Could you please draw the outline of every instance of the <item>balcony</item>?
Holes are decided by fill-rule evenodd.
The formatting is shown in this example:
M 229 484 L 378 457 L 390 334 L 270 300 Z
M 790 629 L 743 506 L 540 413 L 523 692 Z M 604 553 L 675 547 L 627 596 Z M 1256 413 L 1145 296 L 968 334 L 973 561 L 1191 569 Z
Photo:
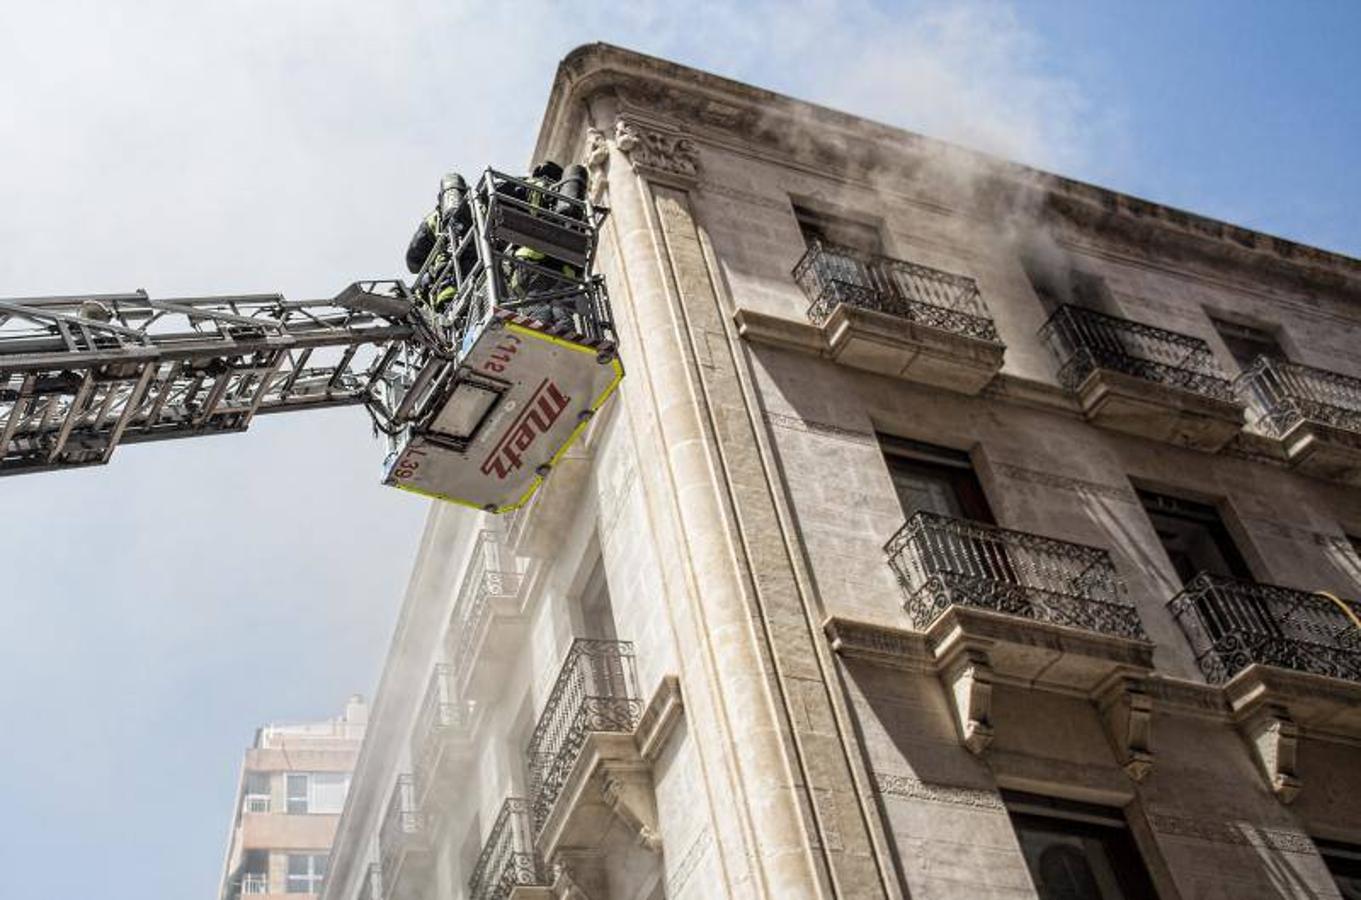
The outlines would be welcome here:
M 864 253 L 853 249 L 814 242 L 793 270 L 794 278 L 810 301 L 808 317 L 821 331 L 831 358 L 852 367 L 976 395 L 1001 368 L 1005 350 L 974 279 L 909 262 Z
M 1269 787 L 1284 802 L 1291 802 L 1302 786 L 1298 748 L 1301 734 L 1333 734 L 1351 742 L 1361 740 L 1361 604 L 1339 598 L 1201 573 L 1168 603 L 1187 639 L 1208 682 L 1223 685 L 1228 708 L 1254 753 Z
M 1361 683 L 1361 604 L 1343 600 L 1335 601 L 1318 594 L 1199 573 L 1168 605 L 1189 640 L 1201 671 L 1210 683 L 1223 684 L 1251 665 L 1270 666 Z
M 457 596 L 446 637 L 447 658 L 451 660 L 453 695 L 474 699 L 490 698 L 504 681 L 505 667 L 523 635 L 523 608 L 527 593 L 528 581 L 523 561 L 510 552 L 499 533 L 485 530 L 478 537 Z
M 572 644 L 540 717 L 527 749 L 530 784 L 530 815 L 536 834 L 542 830 L 569 780 L 590 734 L 604 732 L 631 735 L 642 714 L 643 706 L 637 687 L 632 644 L 627 642 L 578 638 Z
M 270 812 L 271 804 L 271 797 L 267 794 L 248 794 L 243 797 L 242 812 L 249 814 L 266 814 Z
M 1125 594 L 1108 553 L 1104 550 L 925 512 L 916 512 L 886 546 L 891 565 L 908 596 L 905 608 L 915 629 L 925 631 L 953 604 L 975 607 L 1052 624 L 1137 640 L 1146 639 L 1136 610 Z
M 1152 646 L 1106 550 L 921 511 L 915 513 L 885 547 L 891 566 L 907 596 L 905 608 L 912 627 L 924 637 L 924 657 L 942 679 L 955 710 L 962 743 L 973 752 L 982 753 L 992 741 L 991 686 L 996 675 L 1037 688 L 1088 695 L 1099 705 L 1115 746 L 1122 748 L 1121 764 L 1137 781 L 1149 770 L 1152 758 L 1147 746 L 1147 703 L 1139 683 L 1152 669 Z M 842 651 L 857 655 L 853 644 L 910 647 L 901 639 L 856 638 L 868 629 L 836 622 L 834 640 Z
M 521 798 L 508 798 L 504 803 L 482 850 L 468 884 L 469 900 L 506 900 L 517 886 L 547 886 L 546 872 L 535 848 L 529 801 Z
M 241 876 L 240 889 L 240 895 L 265 895 L 269 893 L 268 877 L 267 873 L 246 873 Z
M 1231 382 L 1223 376 L 1207 344 L 1200 339 L 1080 307 L 1059 306 L 1039 332 L 1061 365 L 1057 376 L 1062 385 L 1077 394 L 1086 419 L 1100 426 L 1205 451 L 1218 451 L 1242 429 L 1244 407 L 1235 397 Z
M 410 774 L 402 774 L 397 779 L 380 827 L 379 836 L 379 866 L 383 876 L 384 900 L 419 900 L 424 897 L 430 882 L 433 864 L 426 818 L 417 805 L 414 781 Z
M 1268 357 L 1260 357 L 1234 382 L 1238 394 L 1248 405 L 1255 429 L 1281 442 L 1286 459 L 1304 473 L 1361 486 L 1361 379 Z
M 356 900 L 383 900 L 381 869 L 379 863 L 371 863 L 367 869 L 359 892 Z
M 457 700 L 454 692 L 451 666 L 440 664 L 434 669 L 417 716 L 411 738 L 411 757 L 414 761 L 413 772 L 417 803 L 422 810 L 438 809 L 440 798 L 448 794 L 459 779 L 461 766 L 468 761 L 471 753 L 472 704 Z

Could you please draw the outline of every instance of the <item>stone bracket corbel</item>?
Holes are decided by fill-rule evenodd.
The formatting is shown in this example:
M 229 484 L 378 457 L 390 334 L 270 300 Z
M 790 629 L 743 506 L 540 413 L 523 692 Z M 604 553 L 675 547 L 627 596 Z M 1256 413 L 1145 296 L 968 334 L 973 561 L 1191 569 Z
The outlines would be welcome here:
M 1152 769 L 1154 761 L 1151 739 L 1153 701 L 1142 678 L 1125 673 L 1115 673 L 1096 693 L 1096 701 L 1106 733 L 1116 754 L 1117 760 L 1128 776 L 1137 783 L 1143 781 Z
M 1286 707 L 1278 704 L 1265 704 L 1239 724 L 1240 729 L 1253 751 L 1270 788 L 1283 803 L 1291 803 L 1303 785 L 1296 771 L 1299 729 Z
M 552 877 L 551 892 L 553 900 L 595 900 L 608 896 L 604 859 L 599 851 L 576 848 L 558 850 L 550 864 Z
M 607 805 L 637 836 L 640 846 L 655 853 L 662 845 L 654 791 L 649 764 L 645 762 L 624 762 L 611 760 L 602 764 L 602 794 Z
M 993 740 L 994 733 L 991 718 L 992 687 L 994 673 L 986 652 L 977 648 L 963 648 L 944 668 L 941 676 L 950 696 L 963 745 L 975 755 L 982 755 Z

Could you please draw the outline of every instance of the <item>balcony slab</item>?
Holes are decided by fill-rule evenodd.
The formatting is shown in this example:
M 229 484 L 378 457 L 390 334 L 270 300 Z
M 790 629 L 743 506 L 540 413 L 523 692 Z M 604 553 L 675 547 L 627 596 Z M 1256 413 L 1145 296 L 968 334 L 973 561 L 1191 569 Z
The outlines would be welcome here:
M 1207 452 L 1216 452 L 1224 448 L 1243 428 L 1245 407 L 1242 403 L 1216 398 L 1107 369 L 1095 369 L 1075 389 L 1085 418 L 1097 426 Z
M 1319 478 L 1361 487 L 1361 434 L 1310 420 L 1302 420 L 1284 434 L 1280 442 L 1291 465 L 1303 473 Z
M 735 315 L 739 335 L 748 340 L 824 357 L 853 368 L 975 396 L 1001 371 L 1005 349 L 1002 344 L 970 337 L 885 313 L 839 304 L 821 327 L 743 308 Z

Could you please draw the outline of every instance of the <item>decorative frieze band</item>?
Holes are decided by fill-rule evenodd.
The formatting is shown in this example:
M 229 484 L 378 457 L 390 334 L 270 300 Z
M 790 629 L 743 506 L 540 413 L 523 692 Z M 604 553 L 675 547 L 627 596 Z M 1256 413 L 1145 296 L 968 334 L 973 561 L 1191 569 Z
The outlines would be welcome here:
M 876 445 L 878 441 L 874 433 L 855 430 L 817 421 L 767 411 L 762 415 L 766 422 L 775 427 L 791 430 L 817 434 L 862 445 Z
M 1000 795 L 995 791 L 937 783 L 929 783 L 908 775 L 879 772 L 873 772 L 876 789 L 880 795 L 945 804 L 952 806 L 1003 811 L 1005 807 Z
M 1261 828 L 1245 822 L 1231 823 L 1218 820 L 1202 819 L 1165 814 L 1151 813 L 1149 817 L 1149 822 L 1154 831 L 1168 836 L 1185 837 L 1213 842 L 1246 846 L 1262 846 L 1284 852 L 1312 854 L 1317 851 L 1309 836 L 1302 833 L 1282 830 Z
M 666 896 L 677 896 L 680 890 L 689 880 L 712 843 L 712 833 L 706 828 L 695 839 L 685 851 L 666 883 Z
M 1131 488 L 1094 482 L 1008 463 L 998 463 L 994 466 L 998 472 L 1011 479 L 1041 486 L 1085 494 L 1100 496 L 1120 502 L 1138 503 L 1138 497 Z

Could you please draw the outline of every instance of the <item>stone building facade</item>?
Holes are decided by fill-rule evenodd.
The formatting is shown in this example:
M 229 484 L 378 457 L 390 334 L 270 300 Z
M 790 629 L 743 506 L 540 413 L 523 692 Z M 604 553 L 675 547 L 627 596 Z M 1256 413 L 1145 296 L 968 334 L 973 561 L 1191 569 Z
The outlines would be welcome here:
M 344 712 L 336 718 L 315 722 L 267 725 L 258 729 L 251 747 L 245 753 L 237 789 L 218 900 L 236 900 L 241 897 L 319 896 L 326 876 L 330 852 L 366 727 L 368 707 L 362 696 L 354 695 L 347 701 Z
M 1361 896 L 1361 621 L 1351 600 L 1361 589 L 1361 262 L 1015 165 L 615 47 L 577 49 L 558 68 L 535 155 L 587 161 L 596 197 L 611 209 L 601 251 L 628 374 L 618 395 L 529 506 L 500 519 L 433 507 L 339 835 L 325 900 L 768 898 L 1257 898 Z

